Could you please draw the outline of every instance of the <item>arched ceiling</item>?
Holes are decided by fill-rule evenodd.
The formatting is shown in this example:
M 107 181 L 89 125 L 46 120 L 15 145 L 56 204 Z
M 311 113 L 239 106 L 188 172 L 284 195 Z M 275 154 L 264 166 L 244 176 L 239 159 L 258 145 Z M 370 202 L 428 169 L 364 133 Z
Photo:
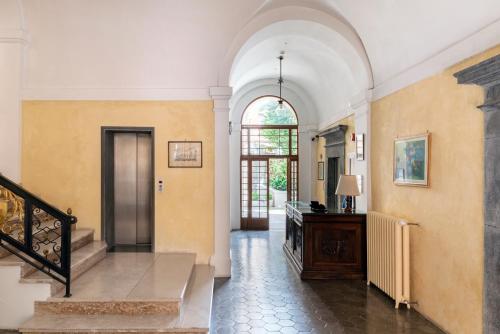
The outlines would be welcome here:
M 468 37 L 479 32 L 487 27 L 500 21 L 500 0 L 421 0 L 416 1 L 400 0 L 377 0 L 363 1 L 341 0 L 324 0 L 342 14 L 356 30 L 366 48 L 372 67 L 376 87 L 386 81 L 450 47 Z M 500 35 L 496 34 L 496 43 L 500 43 Z
M 278 62 L 276 58 L 281 51 L 285 50 L 284 73 L 285 84 L 291 82 L 313 98 L 318 117 L 318 124 L 324 125 L 330 120 L 335 120 L 349 112 L 351 102 L 363 96 L 365 89 L 375 88 L 386 94 L 420 79 L 476 53 L 500 43 L 500 0 L 462 1 L 458 4 L 455 0 L 426 0 L 418 1 L 374 0 L 362 3 L 349 0 L 266 0 L 249 21 L 264 21 L 266 15 L 273 12 L 276 17 L 283 16 L 282 21 L 277 20 L 253 34 L 240 49 L 232 64 L 230 84 L 236 91 L 252 82 L 278 77 Z M 287 16 L 286 11 L 292 8 L 302 8 L 327 14 L 343 25 L 340 29 L 332 28 L 312 20 L 300 19 L 300 15 Z M 347 30 L 361 42 L 362 56 L 358 45 L 341 32 Z M 435 63 L 431 61 L 443 54 L 447 54 Z M 456 46 L 463 42 L 467 47 L 461 49 Z M 365 59 L 369 60 L 368 70 Z
M 307 95 L 311 96 L 318 112 L 318 123 L 324 122 L 333 116 L 332 111 L 343 110 L 351 98 L 360 92 L 369 88 L 369 75 L 366 71 L 360 58 L 351 44 L 339 33 L 320 24 L 309 21 L 289 20 L 275 23 L 261 30 L 252 36 L 242 48 L 236 57 L 231 71 L 230 84 L 236 92 L 246 85 L 252 82 L 265 79 L 279 79 L 279 62 L 277 58 L 284 50 L 283 75 L 286 85 L 291 83 L 302 88 Z

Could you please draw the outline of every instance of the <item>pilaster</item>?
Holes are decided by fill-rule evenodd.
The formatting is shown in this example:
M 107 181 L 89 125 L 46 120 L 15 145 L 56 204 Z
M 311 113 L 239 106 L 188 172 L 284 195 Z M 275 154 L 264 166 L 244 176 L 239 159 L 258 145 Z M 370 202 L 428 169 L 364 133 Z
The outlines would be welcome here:
M 214 255 L 211 262 L 215 267 L 215 273 L 216 277 L 231 277 L 230 242 L 230 205 L 229 152 L 229 100 L 232 95 L 232 87 L 211 87 L 209 92 L 214 104 L 215 122 L 215 178 L 215 182 L 214 233 Z
M 484 268 L 483 333 L 500 333 L 500 316 L 498 312 L 500 308 L 500 54 L 494 57 L 454 74 L 459 84 L 475 84 L 483 87 L 485 91 L 485 102 L 477 108 L 485 112 L 484 124 L 485 132 L 484 165 L 485 170 L 484 175 Z

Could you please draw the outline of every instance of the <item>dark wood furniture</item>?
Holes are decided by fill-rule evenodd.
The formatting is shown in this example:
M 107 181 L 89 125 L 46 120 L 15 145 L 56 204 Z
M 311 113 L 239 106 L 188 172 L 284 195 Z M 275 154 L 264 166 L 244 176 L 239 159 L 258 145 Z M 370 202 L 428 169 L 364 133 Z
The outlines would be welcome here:
M 286 238 L 283 248 L 288 260 L 299 273 L 302 279 L 366 279 L 366 213 L 344 213 L 337 210 L 330 210 L 325 213 L 318 213 L 311 210 L 308 204 L 301 202 L 287 202 L 286 209 Z

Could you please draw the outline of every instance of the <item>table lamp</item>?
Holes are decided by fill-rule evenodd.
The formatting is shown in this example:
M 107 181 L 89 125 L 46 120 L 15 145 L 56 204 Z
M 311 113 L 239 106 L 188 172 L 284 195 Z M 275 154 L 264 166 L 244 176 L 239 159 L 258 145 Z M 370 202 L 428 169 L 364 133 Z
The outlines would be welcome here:
M 335 194 L 338 195 L 342 195 L 346 196 L 346 206 L 344 212 L 348 213 L 352 213 L 354 211 L 352 206 L 353 200 L 353 196 L 357 196 L 360 195 L 359 187 L 358 186 L 357 179 L 355 175 L 340 175 L 337 188 Z

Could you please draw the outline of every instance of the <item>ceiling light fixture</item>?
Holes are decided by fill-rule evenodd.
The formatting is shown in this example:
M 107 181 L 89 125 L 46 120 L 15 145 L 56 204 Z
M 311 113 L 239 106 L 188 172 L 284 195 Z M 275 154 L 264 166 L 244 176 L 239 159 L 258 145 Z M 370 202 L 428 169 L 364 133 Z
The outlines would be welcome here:
M 282 63 L 284 58 L 283 54 L 284 54 L 283 50 L 278 58 L 279 60 L 280 69 L 280 73 L 278 81 L 279 87 L 279 95 L 278 106 L 278 110 L 284 110 L 283 101 L 284 103 L 284 101 L 282 97 L 282 85 L 284 81 L 283 79 L 282 72 Z

